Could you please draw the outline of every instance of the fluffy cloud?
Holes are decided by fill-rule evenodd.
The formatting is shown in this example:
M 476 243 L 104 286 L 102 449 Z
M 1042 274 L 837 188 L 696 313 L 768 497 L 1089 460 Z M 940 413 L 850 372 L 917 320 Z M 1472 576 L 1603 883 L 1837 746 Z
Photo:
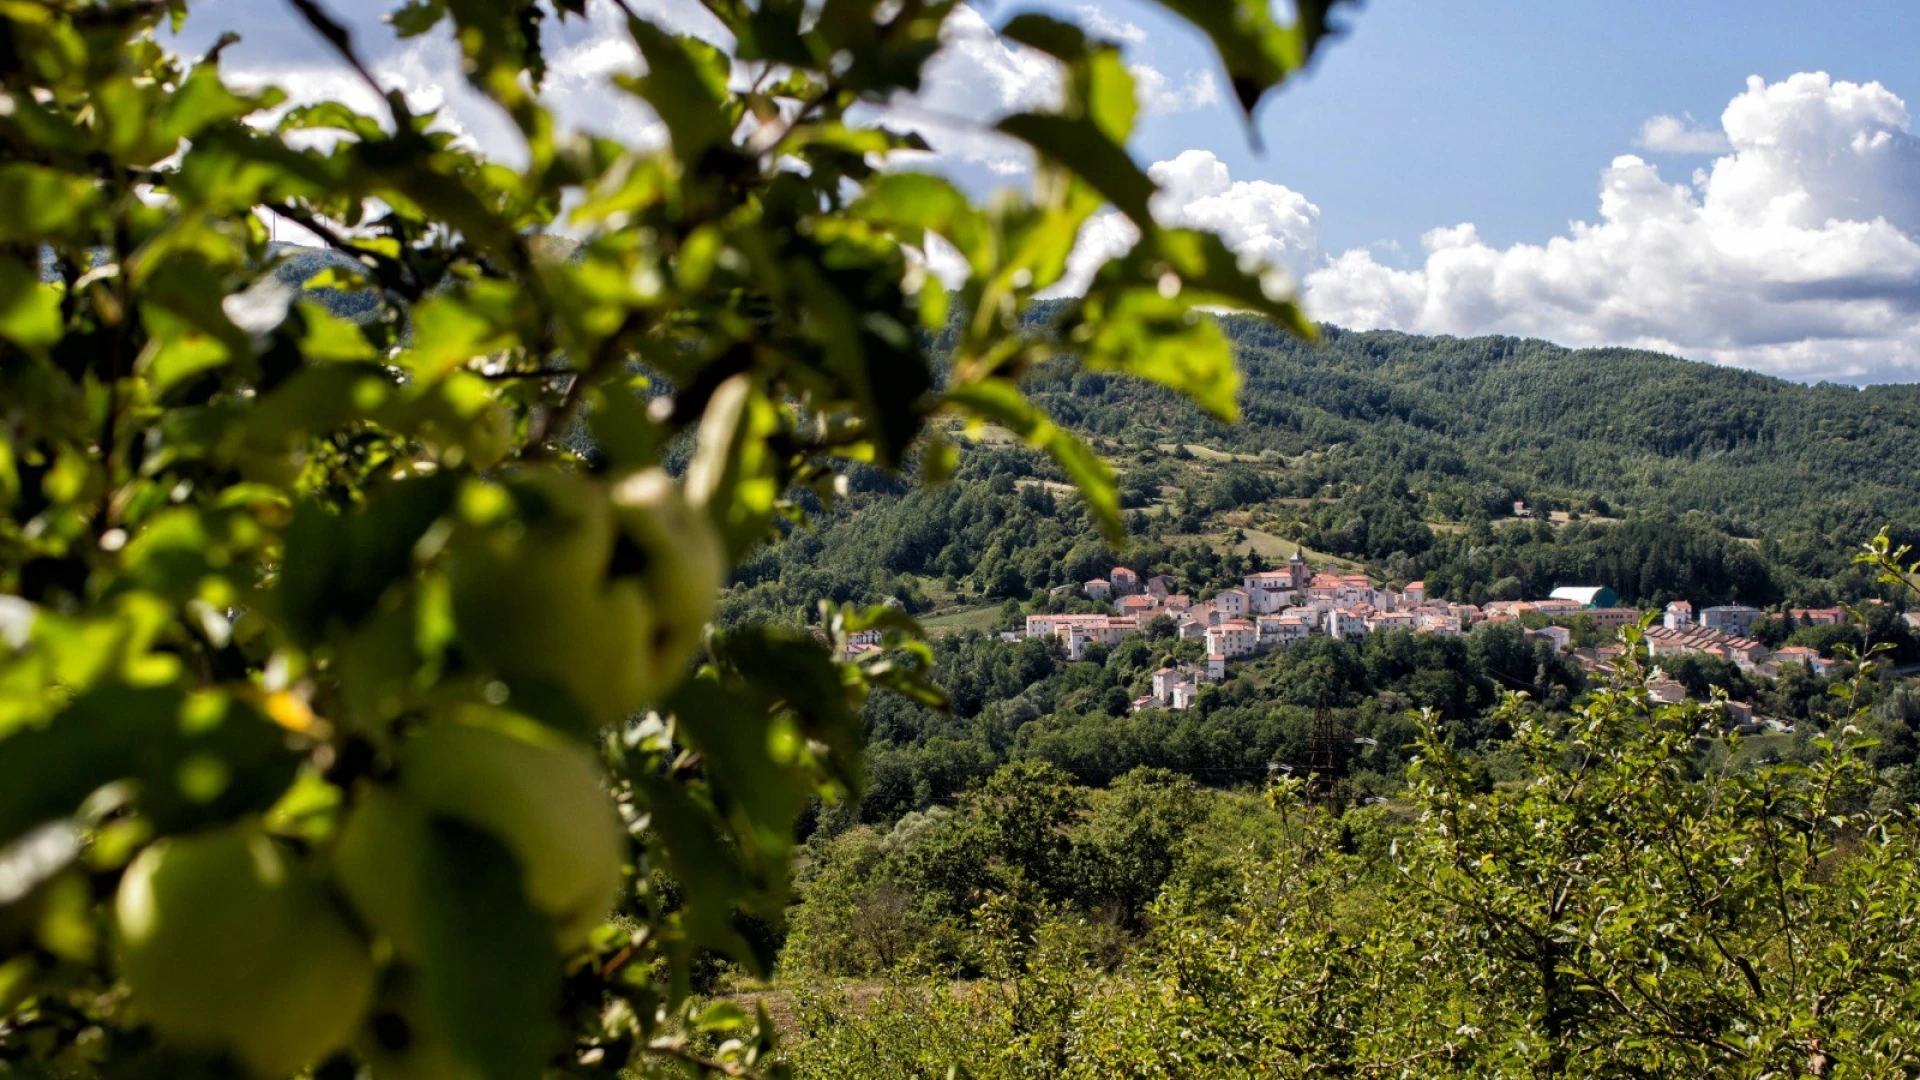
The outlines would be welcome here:
M 1638 147 L 1656 153 L 1681 154 L 1715 154 L 1727 152 L 1732 147 L 1724 132 L 1700 127 L 1690 116 L 1683 118 L 1660 114 L 1644 122 L 1635 141 Z
M 1276 183 L 1236 181 L 1213 154 L 1192 150 L 1147 170 L 1161 189 L 1151 205 L 1157 221 L 1215 229 L 1248 261 L 1283 268 L 1302 279 L 1307 309 L 1316 318 L 1343 326 L 1464 335 L 1497 333 L 1544 338 L 1571 345 L 1629 345 L 1765 371 L 1796 379 L 1860 382 L 1920 379 L 1920 149 L 1905 103 L 1884 86 L 1803 73 L 1771 85 L 1755 76 L 1723 112 L 1719 131 L 1704 131 L 1683 121 L 1649 125 L 1642 146 L 1668 153 L 1724 149 L 1711 166 L 1676 184 L 1640 156 L 1620 155 L 1602 172 L 1597 218 L 1539 244 L 1489 245 L 1471 223 L 1433 229 L 1424 236 L 1418 265 L 1405 269 L 1381 263 L 1366 249 L 1324 254 L 1319 247 L 1320 209 L 1300 193 Z M 1079 291 L 1103 259 L 1127 250 L 1138 235 L 1126 218 L 1108 213 L 1087 224 L 1057 295 Z
M 1168 226 L 1202 228 L 1218 233 L 1247 264 L 1299 276 L 1315 263 L 1319 246 L 1319 208 L 1297 192 L 1282 185 L 1264 181 L 1233 181 L 1225 164 L 1209 151 L 1188 150 L 1171 160 L 1154 163 L 1146 171 L 1160 189 L 1149 205 L 1156 221 Z M 1064 280 L 1051 290 L 1049 295 L 1067 295 L 1083 291 L 1100 263 L 1127 250 L 1138 238 L 1138 232 L 1125 217 L 1109 211 L 1084 225 Z
M 889 125 L 918 132 L 929 142 L 935 156 L 987 168 L 999 176 L 1024 173 L 1032 167 L 1031 151 L 1017 141 L 988 130 L 990 122 L 1013 112 L 1058 107 L 1063 91 L 1063 72 L 1058 62 L 1041 52 L 1003 40 L 978 10 L 964 4 L 956 8 L 941 29 L 942 48 L 927 66 L 919 94 L 896 96 L 883 117 Z
M 1140 44 L 1146 42 L 1147 34 L 1143 29 L 1129 21 L 1113 19 L 1097 6 L 1086 4 L 1077 8 L 1076 12 L 1080 25 L 1088 32 L 1098 37 L 1125 44 Z
M 1147 64 L 1133 64 L 1128 68 L 1135 80 L 1137 97 L 1143 114 L 1150 116 L 1185 113 L 1216 104 L 1220 101 L 1217 87 L 1211 72 L 1201 69 L 1191 69 L 1177 86 L 1166 74 Z
M 1428 232 L 1423 264 L 1408 271 L 1380 265 L 1366 251 L 1346 251 L 1306 277 L 1308 308 L 1318 318 L 1345 325 L 1455 334 L 1508 333 L 1578 344 L 1619 344 L 1652 348 L 1802 379 L 1869 381 L 1912 379 L 1920 370 L 1920 149 L 1904 102 L 1879 83 L 1855 84 L 1807 72 L 1773 84 L 1753 77 L 1720 118 L 1728 151 L 1685 183 L 1670 183 L 1649 163 L 1632 155 L 1617 157 L 1602 174 L 1598 221 L 1577 223 L 1545 244 L 1487 245 L 1470 224 Z

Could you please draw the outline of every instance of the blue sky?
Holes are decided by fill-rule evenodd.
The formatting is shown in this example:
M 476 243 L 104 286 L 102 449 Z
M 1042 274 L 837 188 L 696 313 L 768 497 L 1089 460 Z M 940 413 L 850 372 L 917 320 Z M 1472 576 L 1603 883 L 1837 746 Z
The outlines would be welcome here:
M 1920 0 L 1855 0 L 1826 4 L 1769 0 L 1374 0 L 1348 16 L 1349 34 L 1326 49 L 1313 71 L 1269 100 L 1257 117 L 1266 151 L 1255 152 L 1203 39 L 1144 0 L 971 0 L 954 14 L 921 94 L 869 114 L 925 133 L 935 152 L 895 166 L 940 170 L 977 189 L 1029 182 L 1029 151 L 989 131 L 997 117 L 1058 99 L 1058 74 L 1051 60 L 998 38 L 993 29 L 1018 11 L 1040 5 L 1123 43 L 1138 82 L 1144 117 L 1131 150 L 1160 186 L 1153 213 L 1164 222 L 1213 229 L 1246 258 L 1288 271 L 1311 316 L 1347 327 L 1537 337 L 1575 346 L 1628 345 L 1810 381 L 1920 382 L 1920 146 L 1909 102 L 1920 103 Z M 245 40 L 225 55 L 230 79 L 281 82 L 300 100 L 340 97 L 370 109 L 370 96 L 276 0 L 196 0 L 182 49 L 196 52 L 222 28 L 237 28 Z M 439 115 L 442 126 L 508 162 L 523 152 L 509 122 L 465 85 L 449 39 L 395 43 L 379 22 L 400 0 L 322 0 L 358 31 L 377 77 Z M 596 17 L 551 37 L 546 98 L 562 124 L 657 147 L 665 132 L 644 105 L 610 86 L 608 76 L 643 66 L 609 0 L 589 0 Z M 1084 230 L 1065 293 L 1138 235 L 1126 219 L 1109 213 Z M 711 36 L 714 25 L 696 0 L 629 0 L 669 28 Z M 935 243 L 926 254 L 937 273 L 957 262 Z
M 1306 193 L 1323 208 L 1322 245 L 1337 250 L 1395 240 L 1411 252 L 1423 232 L 1438 225 L 1472 220 L 1491 244 L 1538 240 L 1593 214 L 1598 172 L 1617 154 L 1630 151 L 1641 123 L 1651 116 L 1688 114 L 1711 123 L 1752 73 L 1775 81 L 1802 71 L 1825 71 L 1840 79 L 1881 82 L 1911 102 L 1920 97 L 1920 0 L 1847 0 L 1837 3 L 1734 0 L 1373 0 L 1347 19 L 1351 33 L 1324 52 L 1310 76 L 1273 97 L 1257 117 L 1268 152 L 1253 153 L 1226 102 L 1196 114 L 1149 119 L 1137 143 L 1138 157 L 1154 162 L 1198 145 L 1213 150 L 1237 178 L 1274 180 Z M 1145 2 L 1111 2 L 1103 8 L 1148 30 L 1147 57 L 1169 71 L 1207 62 L 1201 39 Z

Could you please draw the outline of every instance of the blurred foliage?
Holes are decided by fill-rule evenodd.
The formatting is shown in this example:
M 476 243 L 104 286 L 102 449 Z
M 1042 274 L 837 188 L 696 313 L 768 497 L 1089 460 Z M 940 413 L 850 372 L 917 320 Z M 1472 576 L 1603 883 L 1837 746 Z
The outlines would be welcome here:
M 1294 306 L 1207 234 L 1157 227 L 1143 209 L 1155 187 L 1127 154 L 1136 90 L 1116 45 L 1044 15 L 1018 16 L 1005 33 L 1059 60 L 1060 107 L 1004 118 L 998 129 L 1039 156 L 1033 192 L 978 205 L 947 181 L 888 160 L 925 144 L 857 117 L 920 84 L 957 0 L 709 3 L 727 45 L 677 35 L 614 0 L 647 71 L 614 81 L 664 122 L 663 147 L 563 134 L 543 102 L 545 28 L 585 14 L 587 0 L 410 0 L 390 18 L 399 37 L 451 36 L 472 87 L 512 122 L 524 164 L 484 160 L 376 79 L 323 0 L 288 0 L 287 17 L 373 92 L 373 113 L 223 81 L 219 45 L 198 59 L 169 54 L 161 30 L 191 17 L 187 0 L 0 0 L 0 757 L 0 1071 L 52 1076 L 474 1076 L 492 1079 L 762 1071 L 774 1041 L 766 1017 L 695 1005 L 689 990 L 711 955 L 764 971 L 799 815 L 812 798 L 849 799 L 864 777 L 859 706 L 876 687 L 937 707 L 916 625 L 897 610 L 826 604 L 813 633 L 737 620 L 708 632 L 720 586 L 777 528 L 833 503 L 844 471 L 940 480 L 954 468 L 953 430 L 1005 427 L 1077 485 L 1107 543 L 1121 532 L 1110 468 L 1023 392 L 1023 374 L 1052 359 L 1153 380 L 1230 420 L 1239 386 L 1225 332 L 1199 310 L 1233 306 L 1309 332 Z M 1211 38 L 1245 110 L 1309 61 L 1332 3 L 1304 3 L 1286 25 L 1253 0 L 1170 4 Z M 1026 317 L 1035 295 L 1058 282 L 1082 225 L 1113 204 L 1142 232 L 1040 336 Z M 959 251 L 967 276 L 950 290 L 924 272 L 930 234 Z M 298 225 L 323 251 L 272 245 L 267 218 Z M 869 630 L 886 649 L 846 660 L 848 637 Z

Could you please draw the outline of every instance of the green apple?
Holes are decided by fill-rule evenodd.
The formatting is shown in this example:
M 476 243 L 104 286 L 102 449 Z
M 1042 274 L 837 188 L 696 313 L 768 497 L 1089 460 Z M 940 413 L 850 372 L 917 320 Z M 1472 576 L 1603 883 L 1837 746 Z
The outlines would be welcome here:
M 421 886 L 415 877 L 431 842 L 430 821 L 425 809 L 393 787 L 372 784 L 364 790 L 340 832 L 333 855 L 335 879 L 365 923 L 392 943 L 397 951 L 410 958 L 418 959 L 421 928 Z
M 396 969 L 353 1046 L 375 1080 L 480 1080 L 481 1072 L 457 1055 L 438 1028 L 421 994 L 417 977 L 406 969 Z
M 371 1005 L 376 973 L 367 945 L 353 932 L 322 887 L 293 856 L 251 821 L 207 833 L 159 840 L 137 856 L 124 875 L 115 902 L 121 972 L 136 1001 L 162 1036 L 184 1047 L 229 1054 L 249 1070 L 262 1076 L 283 1077 L 347 1044 Z
M 644 641 L 647 699 L 656 701 L 682 679 L 686 665 L 697 650 L 707 622 L 711 619 L 726 570 L 719 540 L 708 515 L 691 507 L 666 471 L 656 468 L 631 472 L 615 482 L 610 495 L 622 530 L 643 557 L 633 579 L 639 582 L 652 615 L 652 634 Z
M 627 580 L 607 580 L 616 535 L 612 508 L 603 489 L 590 478 L 547 471 L 521 475 L 506 486 L 518 513 L 508 519 L 464 530 L 454 543 L 450 569 L 454 613 L 460 640 L 484 665 L 505 676 L 537 678 L 567 693 L 597 726 L 624 718 L 645 699 L 646 672 L 640 661 L 642 644 L 652 636 L 652 618 L 642 590 Z
M 527 900 L 555 921 L 557 945 L 565 952 L 580 947 L 613 906 L 621 881 L 626 836 L 593 757 L 582 746 L 527 718 L 472 705 L 423 728 L 399 753 L 399 786 L 367 790 L 347 821 L 336 850 L 336 870 L 343 889 L 366 920 L 391 941 L 400 956 L 419 959 L 423 884 L 418 876 L 433 817 L 443 817 L 488 831 L 520 861 Z

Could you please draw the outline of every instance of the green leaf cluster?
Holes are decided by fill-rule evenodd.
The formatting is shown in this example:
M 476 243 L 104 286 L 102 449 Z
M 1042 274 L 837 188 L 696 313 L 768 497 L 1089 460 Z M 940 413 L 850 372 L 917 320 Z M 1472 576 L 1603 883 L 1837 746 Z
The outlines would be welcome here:
M 709 950 L 763 970 L 769 960 L 749 927 L 781 910 L 795 818 L 812 798 L 849 799 L 863 779 L 859 706 L 875 687 L 939 706 L 913 621 L 891 612 L 829 606 L 816 633 L 710 623 L 722 583 L 776 528 L 833 501 L 844 469 L 952 471 L 951 429 L 1000 423 L 1060 460 L 1111 535 L 1120 527 L 1110 472 L 1022 394 L 1021 375 L 1064 350 L 1027 332 L 1032 297 L 1059 280 L 1081 226 L 1112 201 L 1144 228 L 1143 255 L 1112 265 L 1074 320 L 1086 364 L 1137 373 L 1231 412 L 1230 357 L 1214 348 L 1180 359 L 1157 343 L 1223 297 L 1281 313 L 1219 246 L 1150 227 L 1146 183 L 1124 149 L 1135 109 L 1117 51 L 1061 24 L 1010 31 L 1056 54 L 1074 91 L 1060 111 L 1007 122 L 1051 156 L 1033 194 L 980 206 L 938 177 L 898 170 L 888 157 L 921 141 L 860 122 L 861 110 L 918 87 L 955 0 L 714 1 L 724 46 L 674 33 L 613 0 L 647 69 L 607 90 L 643 100 L 665 123 L 665 146 L 563 133 L 543 100 L 547 24 L 586 15 L 586 0 L 411 0 L 392 15 L 397 34 L 451 33 L 472 87 L 508 116 L 527 152 L 520 167 L 482 158 L 373 77 L 351 32 L 318 0 L 287 0 L 287 12 L 375 92 L 372 112 L 227 85 L 217 49 L 194 61 L 166 51 L 163 27 L 201 16 L 187 0 L 0 0 L 0 666 L 0 1060 L 49 1075 L 453 1075 L 503 1079 L 769 1068 L 773 1041 L 765 1018 L 691 1003 L 693 971 Z M 1208 25 L 1247 105 L 1301 64 L 1317 30 L 1290 39 Z M 949 293 L 912 254 L 933 231 L 964 253 L 968 279 Z M 272 245 L 268 219 L 304 228 L 326 254 Z M 886 648 L 854 658 L 848 636 L 880 629 Z M 937 368 L 931 341 L 952 320 L 953 363 Z

